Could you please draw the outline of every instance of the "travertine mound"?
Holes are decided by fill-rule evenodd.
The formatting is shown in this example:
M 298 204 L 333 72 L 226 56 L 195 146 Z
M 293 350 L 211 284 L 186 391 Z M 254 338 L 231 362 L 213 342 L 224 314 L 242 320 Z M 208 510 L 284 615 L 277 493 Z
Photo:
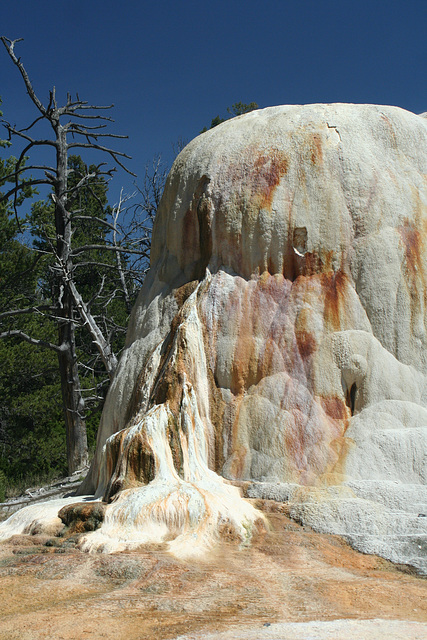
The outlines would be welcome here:
M 222 480 L 249 481 L 248 495 L 291 500 L 294 517 L 318 529 L 346 535 L 357 548 L 422 567 L 427 530 L 426 465 L 427 418 L 425 376 L 427 367 L 426 326 L 427 122 L 423 118 L 394 107 L 337 104 L 273 107 L 235 118 L 194 139 L 174 162 L 155 223 L 151 257 L 151 268 L 131 318 L 126 347 L 104 408 L 95 459 L 82 491 L 112 501 L 101 529 L 87 535 L 84 547 L 111 550 L 154 539 L 168 540 L 177 553 L 193 548 L 195 537 L 209 547 L 225 522 L 245 541 L 259 514 L 239 496 L 236 488 Z

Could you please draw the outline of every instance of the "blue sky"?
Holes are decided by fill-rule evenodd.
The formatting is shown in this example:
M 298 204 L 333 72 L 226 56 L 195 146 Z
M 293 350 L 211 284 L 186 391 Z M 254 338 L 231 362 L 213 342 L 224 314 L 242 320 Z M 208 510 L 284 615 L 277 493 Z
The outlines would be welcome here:
M 141 176 L 145 164 L 157 153 L 162 153 L 166 163 L 172 160 L 172 145 L 181 137 L 189 141 L 218 114 L 225 115 L 227 106 L 237 101 L 256 101 L 261 107 L 279 104 L 323 102 L 367 102 L 397 105 L 418 113 L 427 110 L 427 4 L 425 0 L 390 1 L 306 0 L 234 0 L 210 2 L 185 1 L 75 0 L 19 0 L 2 3 L 0 10 L 0 35 L 25 39 L 17 47 L 39 97 L 47 102 L 48 91 L 55 84 L 59 100 L 69 91 L 95 104 L 114 103 L 115 132 L 129 134 L 129 140 L 117 146 L 133 156 L 128 167 Z M 36 111 L 24 91 L 22 80 L 2 47 L 0 51 L 0 92 L 4 116 L 21 127 L 29 124 Z M 121 172 L 114 179 L 111 189 L 113 200 L 123 184 L 129 190 L 132 182 Z

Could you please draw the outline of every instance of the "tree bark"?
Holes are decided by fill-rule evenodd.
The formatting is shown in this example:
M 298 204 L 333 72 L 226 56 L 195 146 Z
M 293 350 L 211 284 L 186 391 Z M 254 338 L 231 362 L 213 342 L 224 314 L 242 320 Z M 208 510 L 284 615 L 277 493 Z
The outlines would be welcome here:
M 68 344 L 69 348 L 58 354 L 63 404 L 64 418 L 66 429 L 67 460 L 68 472 L 71 474 L 87 465 L 88 459 L 87 437 L 84 417 L 84 402 L 79 381 L 77 360 L 74 347 L 74 328 L 72 323 L 64 323 L 59 329 L 59 340 L 61 344 Z
M 66 430 L 68 470 L 70 474 L 88 464 L 88 455 L 86 426 L 84 418 L 84 403 L 79 378 L 76 351 L 74 322 L 73 324 L 74 301 L 71 291 L 63 279 L 60 264 L 55 271 L 55 296 L 58 308 L 57 315 L 64 320 L 58 323 L 58 340 L 62 351 L 58 354 L 64 415 Z M 55 184 L 55 205 L 56 251 L 59 261 L 70 273 L 72 269 L 71 246 L 72 232 L 70 215 L 67 209 L 67 163 L 68 155 L 66 131 L 60 124 L 59 119 L 55 125 L 55 130 L 57 137 L 57 178 Z

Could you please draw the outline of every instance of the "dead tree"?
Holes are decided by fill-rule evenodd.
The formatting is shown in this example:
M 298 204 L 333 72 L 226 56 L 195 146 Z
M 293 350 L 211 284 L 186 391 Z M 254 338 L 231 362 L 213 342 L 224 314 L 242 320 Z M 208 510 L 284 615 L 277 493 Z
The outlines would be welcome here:
M 67 454 L 68 468 L 71 473 L 87 464 L 88 458 L 83 396 L 79 376 L 76 352 L 75 325 L 77 317 L 89 332 L 110 379 L 117 367 L 117 356 L 113 351 L 110 342 L 77 289 L 74 279 L 74 261 L 79 252 L 92 249 L 93 245 L 73 249 L 73 222 L 79 215 L 84 216 L 84 212 L 72 212 L 69 205 L 72 193 L 88 184 L 94 176 L 111 176 L 115 168 L 106 171 L 104 162 L 80 177 L 78 183 L 70 191 L 68 163 L 69 154 L 81 150 L 96 150 L 108 155 L 115 163 L 127 171 L 122 161 L 130 156 L 104 145 L 104 139 L 128 137 L 104 132 L 108 122 L 113 122 L 112 118 L 99 113 L 113 107 L 91 105 L 77 97 L 73 100 L 69 93 L 63 106 L 58 105 L 55 90 L 50 91 L 48 105 L 44 105 L 37 95 L 21 60 L 15 53 L 15 44 L 23 39 L 13 40 L 0 37 L 12 61 L 20 72 L 28 94 L 39 114 L 29 126 L 20 129 L 3 120 L 10 140 L 19 139 L 23 145 L 14 170 L 4 179 L 15 185 L 3 195 L 1 200 L 12 200 L 18 223 L 17 204 L 21 190 L 40 185 L 48 185 L 51 189 L 51 196 L 54 206 L 54 238 L 46 234 L 54 260 L 52 269 L 54 296 L 51 310 L 39 309 L 56 320 L 58 331 L 58 344 L 39 340 L 18 330 L 8 330 L 0 333 L 0 337 L 15 336 L 32 343 L 54 350 L 58 356 L 67 439 Z M 38 147 L 51 148 L 56 161 L 51 165 L 25 163 L 26 158 Z M 41 122 L 48 123 L 53 133 L 52 138 L 38 138 L 33 135 L 34 127 Z M 130 247 L 121 246 L 116 242 L 116 246 L 102 247 L 115 251 L 117 256 L 122 252 L 129 254 Z M 25 310 L 10 310 L 9 315 L 27 312 L 32 313 L 35 309 L 31 307 Z

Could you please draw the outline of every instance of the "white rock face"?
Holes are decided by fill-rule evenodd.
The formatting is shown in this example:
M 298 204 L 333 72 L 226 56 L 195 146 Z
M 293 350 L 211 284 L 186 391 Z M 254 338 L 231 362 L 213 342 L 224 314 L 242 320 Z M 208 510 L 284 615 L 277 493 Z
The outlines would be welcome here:
M 192 535 L 213 542 L 220 522 L 230 522 L 243 540 L 258 516 L 224 481 L 252 481 L 251 496 L 281 496 L 292 501 L 294 516 L 317 529 L 346 535 L 357 548 L 423 568 L 427 527 L 426 463 L 427 423 L 426 393 L 427 163 L 427 120 L 395 107 L 337 104 L 275 107 L 256 111 L 226 122 L 193 140 L 178 157 L 171 171 L 154 226 L 150 271 L 132 314 L 125 350 L 105 405 L 94 463 L 81 491 L 109 499 L 116 497 L 100 530 L 86 537 L 87 547 L 113 549 L 118 537 L 125 546 L 138 540 L 174 538 L 173 546 L 188 545 Z

